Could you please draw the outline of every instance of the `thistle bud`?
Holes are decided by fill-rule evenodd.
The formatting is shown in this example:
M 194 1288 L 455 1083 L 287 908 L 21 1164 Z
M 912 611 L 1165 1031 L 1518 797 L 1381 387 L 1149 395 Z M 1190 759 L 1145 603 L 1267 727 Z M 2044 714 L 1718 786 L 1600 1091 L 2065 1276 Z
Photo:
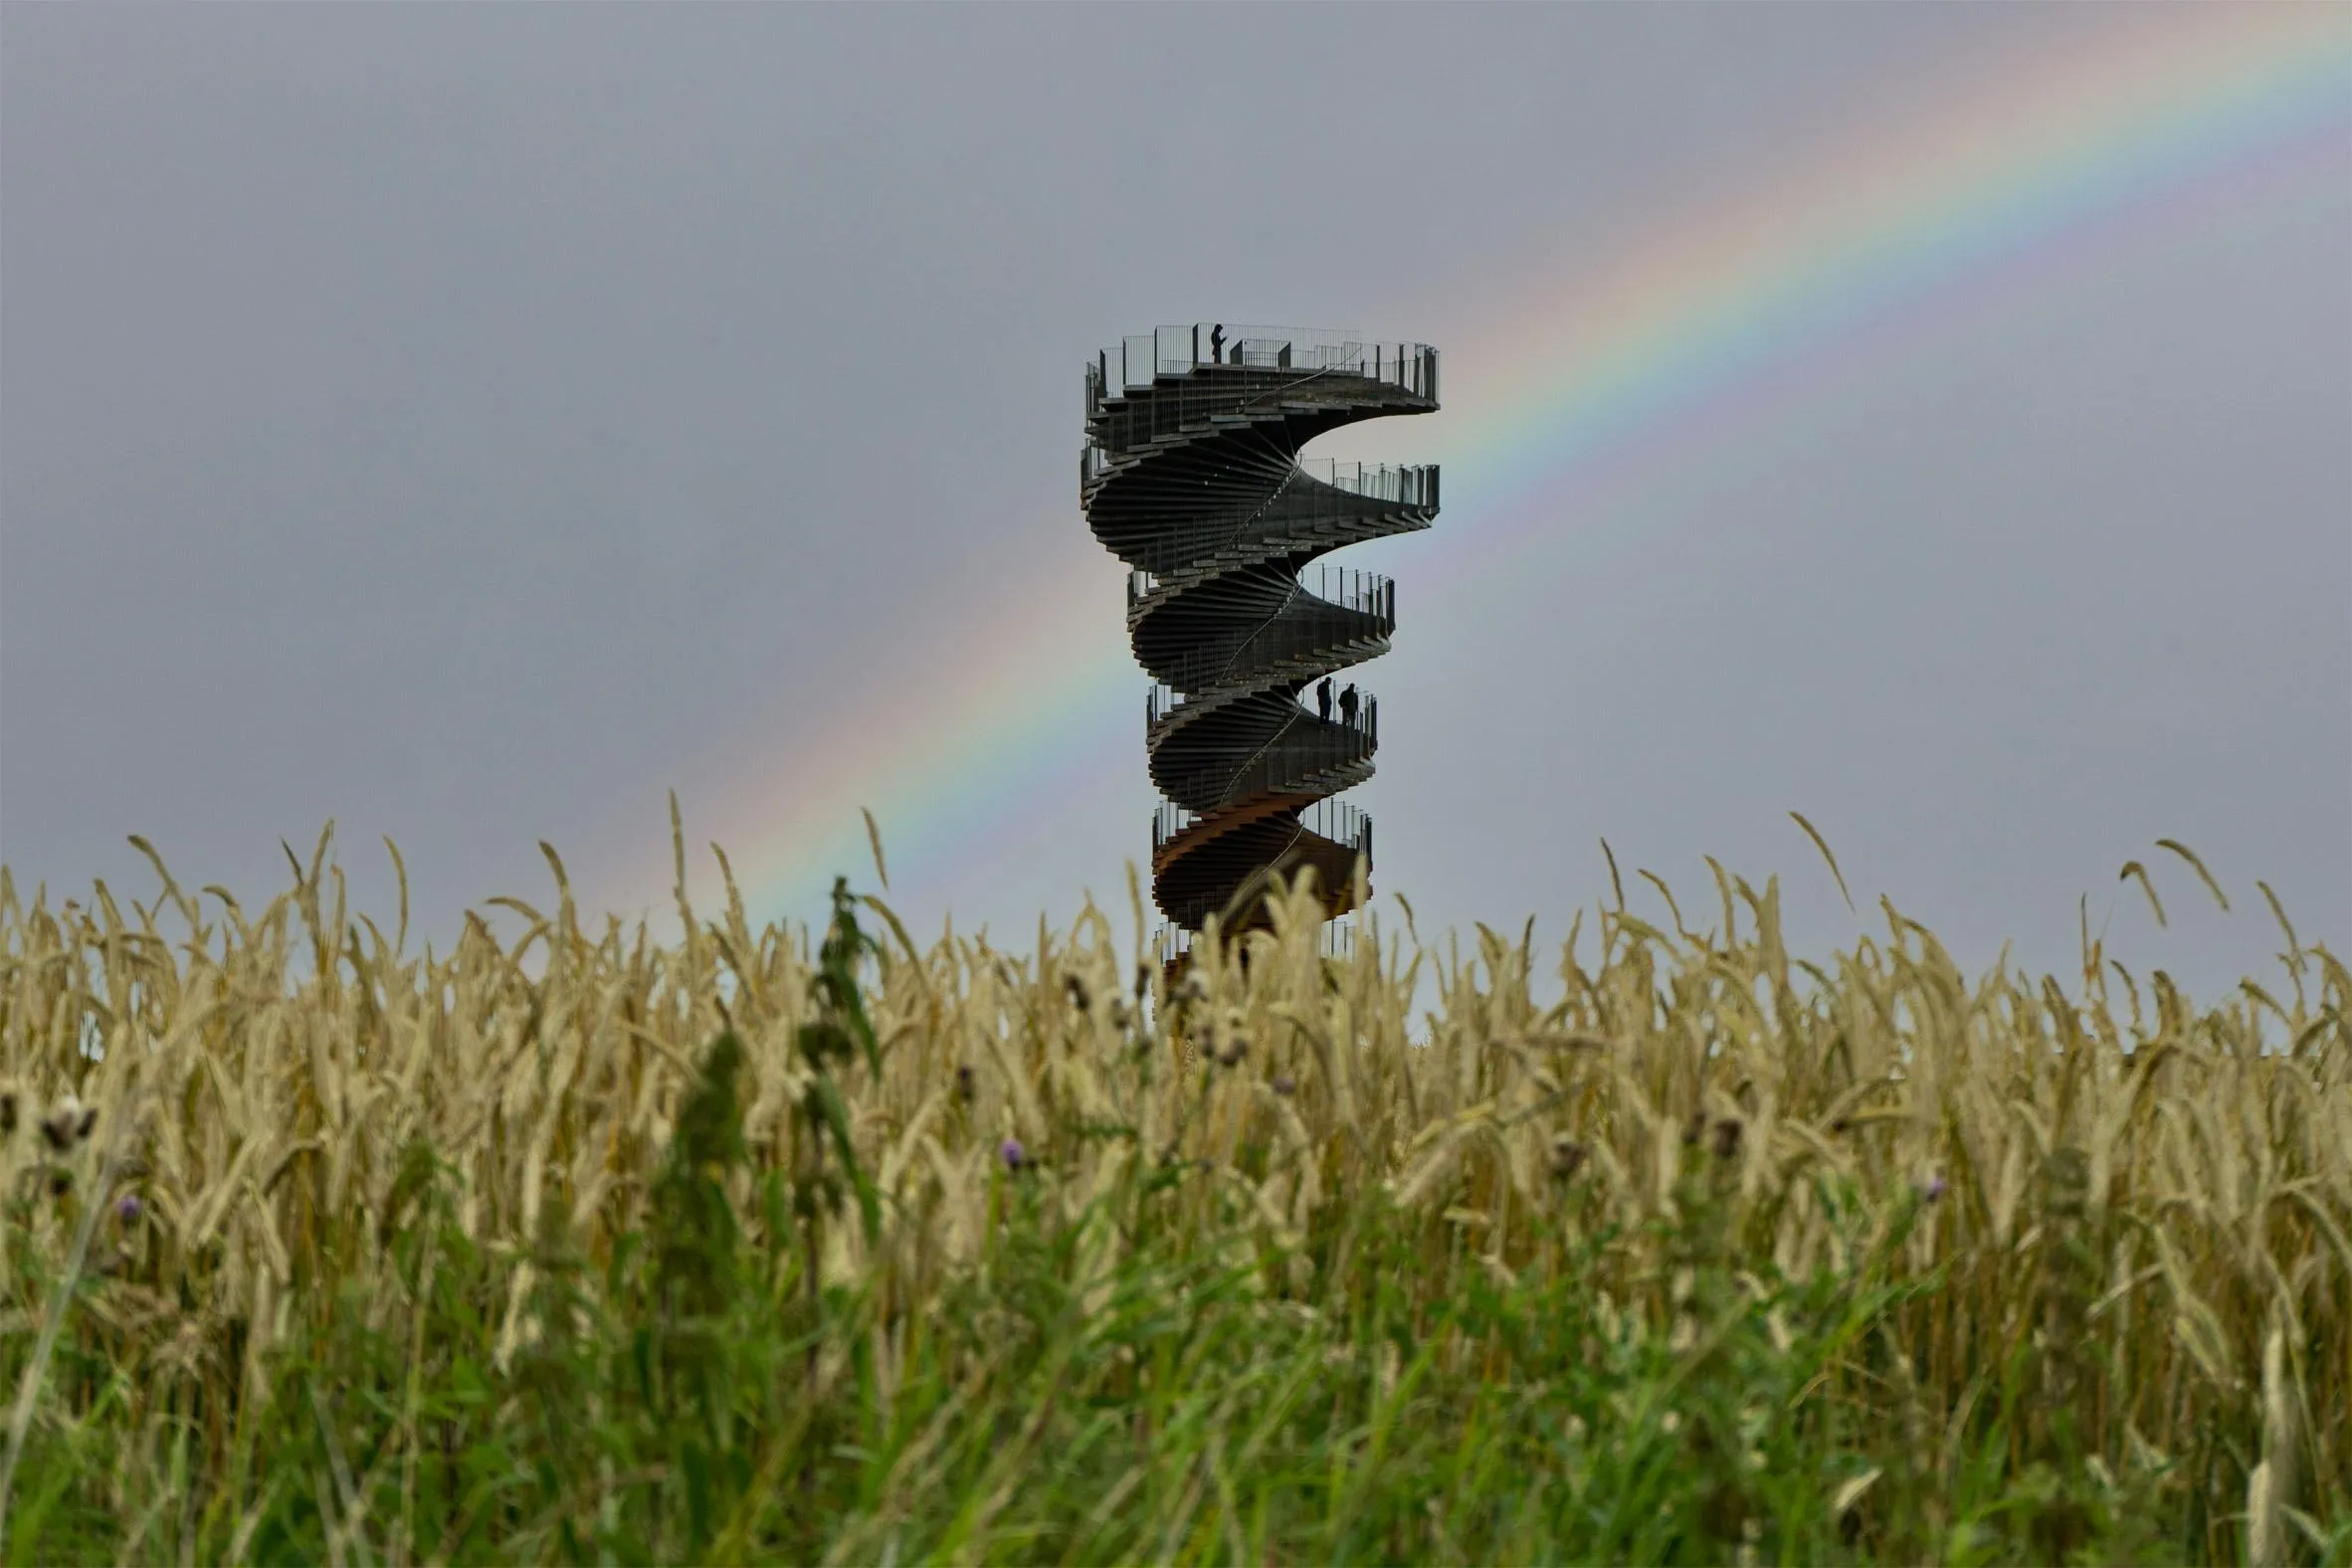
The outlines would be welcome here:
M 1715 1122 L 1713 1128 L 1713 1152 L 1718 1159 L 1729 1160 L 1738 1154 L 1744 1125 L 1738 1118 L 1724 1118 Z
M 65 1152 L 79 1139 L 88 1135 L 89 1128 L 95 1124 L 95 1110 L 87 1111 L 75 1095 L 69 1092 L 52 1109 L 40 1124 L 43 1137 L 54 1151 Z

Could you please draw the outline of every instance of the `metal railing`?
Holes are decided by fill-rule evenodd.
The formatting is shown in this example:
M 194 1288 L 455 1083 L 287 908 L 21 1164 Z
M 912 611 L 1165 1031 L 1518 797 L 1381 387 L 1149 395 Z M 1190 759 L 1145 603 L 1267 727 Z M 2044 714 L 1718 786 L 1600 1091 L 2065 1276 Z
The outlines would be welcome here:
M 1151 843 L 1155 854 L 1170 841 L 1203 819 L 1200 814 L 1172 802 L 1163 800 L 1155 807 L 1152 820 Z
M 1298 812 L 1298 825 L 1307 832 L 1370 856 L 1371 820 L 1359 807 L 1328 797 Z M 1206 819 L 1203 814 L 1164 799 L 1154 808 L 1151 835 L 1154 854 L 1189 829 Z
M 1306 689 L 1313 692 L 1313 711 L 1326 723 L 1360 731 L 1376 745 L 1378 734 L 1378 699 L 1371 692 L 1358 690 L 1351 705 L 1347 692 L 1354 686 L 1328 692 L 1331 678 L 1325 678 Z M 1146 713 L 1147 732 L 1184 705 L 1183 692 L 1163 683 L 1153 683 L 1147 690 Z M 1299 700 L 1297 713 L 1284 726 L 1308 715 L 1307 701 Z M 1324 704 L 1327 696 L 1331 704 L 1327 709 Z
M 1438 508 L 1438 470 L 1436 466 L 1379 469 L 1339 465 L 1339 485 L 1324 484 L 1310 466 L 1293 477 L 1310 483 L 1288 484 L 1253 507 L 1169 525 L 1147 515 L 1135 525 L 1137 532 L 1149 527 L 1157 537 L 1136 543 L 1146 559 L 1164 563 L 1131 571 L 1126 587 L 1129 609 L 1179 571 L 1205 575 L 1251 562 L 1245 541 L 1275 539 L 1330 549 L 1355 541 L 1314 537 L 1313 525 L 1325 519 L 1355 521 L 1389 508 Z M 1392 530 L 1376 528 L 1362 537 Z
M 1347 802 L 1327 798 L 1300 812 L 1300 824 L 1308 832 L 1355 850 L 1360 855 L 1369 856 L 1371 843 L 1371 819 L 1362 810 Z
M 1297 464 L 1306 477 L 1348 493 L 1380 499 L 1395 504 L 1427 506 L 1435 510 L 1439 503 L 1437 465 L 1392 466 L 1305 459 Z
M 1395 612 L 1394 580 L 1384 575 L 1351 568 L 1322 565 L 1315 567 L 1315 599 L 1360 613 L 1373 615 L 1393 623 Z M 1300 577 L 1302 587 L 1307 579 Z
M 1183 692 L 1201 690 L 1245 677 L 1251 672 L 1322 655 L 1348 643 L 1387 637 L 1394 623 L 1379 612 L 1326 603 L 1309 598 L 1301 605 L 1294 601 L 1235 644 L 1188 653 L 1171 666 L 1153 671 L 1164 683 Z
M 1374 465 L 1303 458 L 1296 463 L 1297 475 L 1343 492 L 1400 505 L 1426 506 L 1434 510 L 1440 505 L 1438 465 Z M 1107 475 L 1113 463 L 1108 452 L 1089 443 L 1081 448 L 1080 485 Z
M 1202 370 L 1291 371 L 1304 375 L 1343 375 L 1384 382 L 1430 400 L 1437 398 L 1438 356 L 1433 346 L 1407 342 L 1368 342 L 1355 332 L 1219 323 L 1162 326 L 1149 333 L 1125 335 L 1116 346 L 1103 349 L 1086 365 L 1086 414 L 1093 417 L 1105 402 L 1171 378 L 1188 377 Z
M 1320 926 L 1317 936 L 1317 952 L 1322 958 L 1345 961 L 1353 958 L 1357 950 L 1359 937 L 1356 927 L 1343 917 Z M 1191 953 L 1200 939 L 1198 932 L 1164 920 L 1155 928 L 1152 940 L 1153 951 L 1158 962 L 1164 965 Z
M 1288 726 L 1246 759 L 1194 767 L 1162 779 L 1156 772 L 1153 781 L 1169 798 L 1222 804 L 1262 794 L 1305 789 L 1311 782 L 1360 763 L 1368 763 L 1376 748 L 1375 736 L 1366 722 L 1352 727 L 1335 723 L 1301 730 Z M 1369 724 L 1376 724 L 1376 713 L 1365 714 Z M 1303 709 L 1296 718 L 1307 719 Z
M 1396 610 L 1395 586 L 1393 578 L 1357 569 L 1324 565 L 1312 567 L 1314 590 L 1307 599 L 1380 618 L 1393 626 Z M 1127 603 L 1130 609 L 1161 586 L 1160 576 L 1145 570 L 1131 569 L 1127 575 Z M 1311 579 L 1302 574 L 1296 581 L 1303 590 Z M 1296 599 L 1284 600 L 1285 608 Z

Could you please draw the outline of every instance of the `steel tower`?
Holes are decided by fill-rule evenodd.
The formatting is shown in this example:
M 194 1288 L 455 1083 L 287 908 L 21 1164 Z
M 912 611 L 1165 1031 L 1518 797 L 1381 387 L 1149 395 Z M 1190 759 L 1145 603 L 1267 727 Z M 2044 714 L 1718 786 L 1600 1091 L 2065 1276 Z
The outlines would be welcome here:
M 1378 729 L 1376 702 L 1331 678 L 1388 650 L 1396 610 L 1393 581 L 1311 564 L 1347 544 L 1428 527 L 1438 508 L 1438 470 L 1302 463 L 1296 454 L 1313 437 L 1362 419 L 1436 409 L 1439 354 L 1424 344 L 1366 343 L 1354 334 L 1202 323 L 1128 337 L 1087 364 L 1080 500 L 1093 535 L 1130 567 L 1127 616 L 1134 656 L 1156 683 L 1146 701 L 1146 743 L 1152 782 L 1166 799 L 1153 819 L 1152 887 L 1157 906 L 1180 930 L 1197 933 L 1212 914 L 1234 930 L 1262 922 L 1269 879 L 1313 865 L 1331 917 L 1353 907 L 1356 860 L 1370 864 L 1371 822 L 1332 796 L 1371 777 Z

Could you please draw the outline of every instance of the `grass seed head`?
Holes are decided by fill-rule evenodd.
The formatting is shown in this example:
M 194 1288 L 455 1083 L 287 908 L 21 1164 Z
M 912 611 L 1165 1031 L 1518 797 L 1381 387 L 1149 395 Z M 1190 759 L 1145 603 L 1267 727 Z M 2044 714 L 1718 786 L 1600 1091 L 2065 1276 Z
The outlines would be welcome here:
M 451 951 L 330 979 L 312 956 L 373 952 L 367 930 L 336 931 L 307 872 L 299 893 L 172 949 L 0 901 L 0 1130 L 23 1196 L 105 1180 L 139 1188 L 94 1210 L 115 1224 L 93 1265 L 180 1306 L 144 1340 L 124 1329 L 125 1377 L 199 1381 L 198 1406 L 230 1410 L 262 1381 L 276 1321 L 315 1321 L 319 1280 L 407 1311 L 431 1269 L 513 1269 L 560 1210 L 599 1311 L 605 1269 L 667 1214 L 764 1235 L 763 1182 L 848 1183 L 850 1147 L 890 1223 L 875 1240 L 840 1225 L 810 1276 L 867 1285 L 909 1312 L 938 1308 L 987 1274 L 991 1227 L 1052 1204 L 991 1205 L 988 1173 L 1052 1177 L 1085 1202 L 1138 1172 L 1183 1247 L 1240 1259 L 1256 1289 L 1309 1299 L 1290 1263 L 1302 1238 L 1335 1237 L 1348 1264 L 1313 1270 L 1312 1288 L 1347 1290 L 1351 1269 L 1379 1268 L 1417 1320 L 1440 1320 L 1480 1278 L 1576 1292 L 1600 1337 L 1702 1322 L 1732 1276 L 1933 1279 L 1934 1308 L 1885 1314 L 1866 1352 L 1820 1369 L 1822 1398 L 1865 1425 L 1858 1457 L 1911 1456 L 1837 1511 L 1879 1552 L 1946 1416 L 2008 1362 L 2036 1376 L 2005 1395 L 2031 1411 L 2064 1391 L 2077 1425 L 2048 1433 L 2051 1474 L 2180 1475 L 2217 1438 L 2267 1464 L 2269 1531 L 2352 1480 L 2352 1442 L 2310 1413 L 2351 1407 L 2352 1224 L 2352 973 L 2306 942 L 2300 987 L 2277 989 L 2292 1051 L 2264 1051 L 2256 1002 L 2200 1012 L 2161 976 L 2145 1021 L 2003 971 L 1969 983 L 1916 926 L 1793 977 L 1770 890 L 1750 895 L 1760 920 L 1704 950 L 1616 922 L 1602 959 L 1563 954 L 1568 994 L 1549 1015 L 1529 992 L 1543 966 L 1498 941 L 1463 959 L 1431 946 L 1359 956 L 1334 994 L 1311 921 L 1251 936 L 1247 971 L 1205 946 L 1133 1053 L 1074 1052 L 1071 1008 L 1131 1026 L 1107 932 L 1083 925 L 1020 961 L 967 937 L 882 965 L 808 933 L 711 919 L 669 948 L 535 915 L 520 948 L 476 924 Z M 63 1274 L 73 1228 L 43 1217 L 9 1236 L 1 1266 Z M 111 1178 L 91 1170 L 97 1108 L 40 1085 L 98 1085 L 125 1149 Z M 725 1028 L 740 1042 L 724 1096 L 696 1089 L 711 1041 Z M 830 961 L 882 1046 L 871 1057 L 836 990 L 814 984 Z M 1255 1044 L 1272 1091 L 1158 1062 L 1242 1069 Z M 86 1043 L 117 1033 L 170 1045 L 93 1065 Z M 667 1151 L 684 1140 L 707 1155 L 664 1189 Z M 2211 1518 L 2242 1522 L 2247 1498 L 2207 1490 Z M 119 1107 L 158 1086 L 154 1124 Z M 1703 1255 L 1685 1245 L 1699 1220 L 1718 1232 Z M 981 1069 L 1004 1118 L 976 1109 Z M 2021 1324 L 2051 1350 L 2012 1355 Z M 1167 971 L 1136 968 L 1138 1005 Z M 1873 1394 L 1883 1358 L 1901 1397 Z M 1470 1247 L 1457 1215 L 1488 1217 Z

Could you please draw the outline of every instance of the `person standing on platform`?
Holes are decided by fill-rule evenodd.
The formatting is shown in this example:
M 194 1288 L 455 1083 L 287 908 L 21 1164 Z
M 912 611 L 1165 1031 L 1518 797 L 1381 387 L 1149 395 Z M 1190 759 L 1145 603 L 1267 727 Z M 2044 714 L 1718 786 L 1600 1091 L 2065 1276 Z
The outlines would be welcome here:
M 1359 700 L 1356 686 L 1351 683 L 1342 691 L 1339 698 L 1339 706 L 1342 722 L 1351 727 L 1355 724 Z
M 1332 702 L 1332 692 L 1330 680 L 1326 678 L 1320 682 L 1316 691 L 1319 715 L 1324 722 L 1328 722 L 1331 716 Z

